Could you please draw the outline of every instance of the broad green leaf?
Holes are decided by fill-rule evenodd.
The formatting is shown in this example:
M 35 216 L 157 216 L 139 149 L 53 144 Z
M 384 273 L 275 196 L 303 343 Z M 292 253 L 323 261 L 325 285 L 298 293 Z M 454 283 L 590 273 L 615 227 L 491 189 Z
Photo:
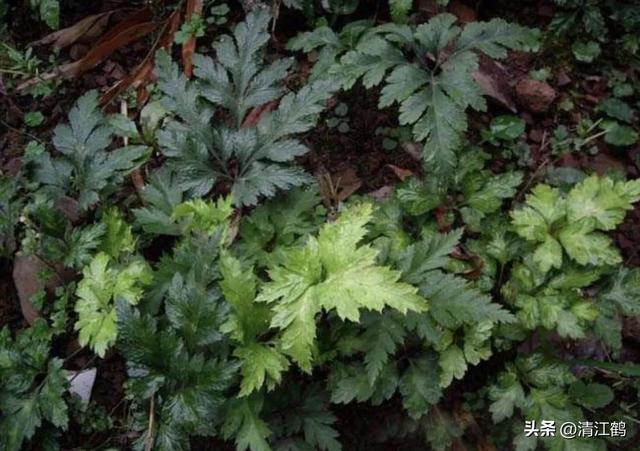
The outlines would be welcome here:
M 570 385 L 569 392 L 570 396 L 574 399 L 574 401 L 588 408 L 595 409 L 603 408 L 610 403 L 614 398 L 614 392 L 609 386 L 598 383 L 592 383 L 586 384 L 581 381 L 577 381 Z
M 467 364 L 462 350 L 456 345 L 450 346 L 440 353 L 438 364 L 440 368 L 440 387 L 446 388 L 452 383 L 453 379 L 461 379 L 464 375 L 467 369 Z
M 281 381 L 282 374 L 288 367 L 288 361 L 278 350 L 268 345 L 257 343 L 252 343 L 239 347 L 234 351 L 234 355 L 238 357 L 242 363 L 242 373 L 243 377 L 240 392 L 238 396 L 242 397 L 248 395 L 255 390 L 259 390 L 265 383 L 268 389 L 271 390 Z
M 408 310 L 419 311 L 426 309 L 426 301 L 417 294 L 417 288 L 398 281 L 401 273 L 375 264 L 377 251 L 367 245 L 357 245 L 366 233 L 365 225 L 371 217 L 371 204 L 360 204 L 345 210 L 337 221 L 326 225 L 321 229 L 317 238 L 311 236 L 304 247 L 296 247 L 284 252 L 281 264 L 269 271 L 271 281 L 264 285 L 256 300 L 273 304 L 274 315 L 270 326 L 282 330 L 280 347 L 305 371 L 309 372 L 311 368 L 311 355 L 316 333 L 315 316 L 323 310 L 329 311 L 335 309 L 340 318 L 358 322 L 360 309 L 381 311 L 386 305 L 405 314 Z
M 407 411 L 410 417 L 417 419 L 421 417 L 427 413 L 433 405 L 437 403 L 442 395 L 442 391 L 437 369 L 437 358 L 432 354 L 417 360 L 410 361 L 410 366 L 400 379 L 399 390 L 402 396 L 403 402 L 403 406 Z
M 128 265 L 121 267 L 114 266 L 108 254 L 100 252 L 83 271 L 83 278 L 78 284 L 76 292 L 78 299 L 75 306 L 75 310 L 78 314 L 78 319 L 74 328 L 79 331 L 79 341 L 82 346 L 89 344 L 96 354 L 103 357 L 108 347 L 114 343 L 117 335 L 116 315 L 115 302 L 121 299 L 131 304 L 137 303 L 142 295 L 144 287 L 151 283 L 153 276 L 147 263 L 141 259 L 131 261 Z

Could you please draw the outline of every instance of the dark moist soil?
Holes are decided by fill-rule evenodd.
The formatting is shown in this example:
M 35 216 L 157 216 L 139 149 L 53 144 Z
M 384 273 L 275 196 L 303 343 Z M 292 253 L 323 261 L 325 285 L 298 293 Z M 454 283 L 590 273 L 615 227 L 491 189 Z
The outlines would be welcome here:
M 349 125 L 349 131 L 342 133 L 336 128 L 327 127 L 326 118 L 336 117 L 331 109 L 322 118 L 313 132 L 305 139 L 311 150 L 301 161 L 310 173 L 317 173 L 319 168 L 324 168 L 331 174 L 345 173 L 353 169 L 362 183 L 359 192 L 368 193 L 383 187 L 397 184 L 400 180 L 389 165 L 419 174 L 421 170 L 421 164 L 399 146 L 393 150 L 385 150 L 382 145 L 384 135 L 375 133 L 378 127 L 397 127 L 397 112 L 389 110 L 379 110 L 377 106 L 378 95 L 357 85 L 351 92 L 338 95 L 334 107 L 341 102 L 349 104 L 349 111 L 345 117 Z
M 640 204 L 636 204 L 634 209 L 627 214 L 623 223 L 618 228 L 614 235 L 615 240 L 622 253 L 625 265 L 632 267 L 640 267 Z
M 0 329 L 6 326 L 13 332 L 29 326 L 24 319 L 19 304 L 19 302 L 13 281 L 11 267 L 6 261 L 2 260 L 0 263 Z

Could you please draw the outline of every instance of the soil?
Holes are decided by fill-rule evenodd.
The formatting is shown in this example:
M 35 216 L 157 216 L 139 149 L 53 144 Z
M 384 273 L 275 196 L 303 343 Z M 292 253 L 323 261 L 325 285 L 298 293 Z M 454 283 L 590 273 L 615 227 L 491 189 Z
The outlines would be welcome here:
M 399 177 L 390 166 L 407 170 L 416 174 L 421 174 L 421 163 L 412 156 L 399 148 L 392 150 L 384 150 L 382 143 L 385 135 L 375 133 L 378 127 L 397 127 L 396 112 L 391 110 L 379 110 L 377 106 L 377 95 L 358 86 L 349 93 L 338 96 L 335 103 L 342 101 L 352 106 L 345 118 L 349 125 L 349 131 L 342 133 L 336 127 L 332 128 L 328 127 L 325 120 L 321 120 L 313 132 L 306 137 L 307 143 L 311 150 L 302 160 L 302 164 L 312 173 L 317 173 L 319 167 L 325 168 L 332 174 L 339 174 L 354 170 L 358 178 L 362 183 L 358 192 L 369 193 L 385 186 L 392 186 L 398 183 Z M 333 117 L 331 110 L 322 117 Z
M 13 281 L 11 268 L 9 264 L 6 260 L 0 260 L 0 328 L 8 326 L 11 331 L 15 331 L 29 326 L 24 318 L 21 311 L 17 294 Z

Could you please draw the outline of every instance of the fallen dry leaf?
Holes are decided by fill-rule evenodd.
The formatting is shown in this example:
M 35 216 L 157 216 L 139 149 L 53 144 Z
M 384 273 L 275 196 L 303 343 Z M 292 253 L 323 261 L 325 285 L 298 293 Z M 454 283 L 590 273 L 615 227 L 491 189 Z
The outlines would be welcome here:
M 347 167 L 332 174 L 328 172 L 324 165 L 321 165 L 316 169 L 315 174 L 320 190 L 321 197 L 326 208 L 330 210 L 335 207 L 340 203 L 344 201 L 358 190 L 362 184 L 362 182 L 353 168 Z
M 183 71 L 188 78 L 192 76 L 193 68 L 192 57 L 195 50 L 196 40 L 193 36 L 188 41 L 183 44 L 182 51 Z M 203 0 L 187 0 L 185 15 L 185 21 L 188 21 L 194 15 L 200 15 L 203 8 Z
M 376 190 L 366 194 L 379 202 L 382 202 L 388 199 L 392 196 L 394 191 L 394 187 L 386 185 Z
M 111 16 L 122 9 L 108 11 L 103 13 L 88 16 L 71 26 L 51 33 L 39 40 L 32 43 L 31 46 L 52 44 L 53 47 L 60 49 L 67 47 L 79 41 L 84 42 L 98 38 L 104 31 L 108 23 Z
M 61 264 L 55 264 L 55 271 L 47 281 L 43 281 L 39 276 L 43 271 L 50 269 L 45 262 L 35 256 L 18 255 L 14 261 L 13 271 L 12 275 L 20 303 L 21 308 L 24 318 L 31 326 L 40 315 L 38 311 L 33 305 L 30 300 L 33 295 L 45 288 L 50 291 L 64 283 L 66 278 L 71 277 L 71 272 L 63 268 Z
M 150 10 L 143 8 L 117 24 L 103 36 L 98 41 L 94 47 L 83 57 L 77 61 L 60 65 L 56 71 L 46 73 L 28 80 L 17 87 L 18 91 L 24 90 L 42 80 L 50 80 L 59 77 L 70 79 L 75 78 L 96 66 L 118 49 L 150 33 L 157 28 L 158 24 L 147 20 L 150 18 Z
M 456 16 L 461 23 L 465 24 L 477 21 L 476 13 L 474 9 L 468 6 L 457 0 L 455 0 L 450 3 L 448 8 L 450 12 Z
M 264 115 L 274 110 L 278 106 L 279 102 L 278 100 L 273 100 L 263 105 L 253 108 L 245 118 L 242 124 L 241 128 L 246 128 L 251 127 L 256 125 Z
M 407 169 L 401 168 L 392 164 L 387 164 L 386 166 L 390 168 L 396 175 L 401 181 L 403 181 L 407 178 L 413 175 L 412 171 Z
M 504 67 L 490 58 L 482 57 L 480 59 L 479 69 L 474 72 L 473 77 L 480 87 L 484 95 L 489 97 L 515 114 L 518 110 L 512 97 L 512 89 L 508 81 L 508 73 Z
M 163 48 L 169 51 L 172 45 L 174 36 L 180 26 L 181 12 L 178 8 L 172 14 L 165 22 L 163 26 L 159 37 L 154 43 L 143 61 L 129 74 L 113 86 L 102 96 L 100 101 L 103 106 L 107 105 L 115 98 L 131 86 L 138 89 L 138 105 L 143 106 L 149 96 L 144 87 L 153 77 L 154 59 L 157 49 Z

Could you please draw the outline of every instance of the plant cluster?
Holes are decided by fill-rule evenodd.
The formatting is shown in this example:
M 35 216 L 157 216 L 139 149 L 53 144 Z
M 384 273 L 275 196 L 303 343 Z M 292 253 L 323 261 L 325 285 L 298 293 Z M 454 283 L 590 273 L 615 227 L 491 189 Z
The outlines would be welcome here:
M 356 21 L 336 32 L 325 23 L 290 40 L 287 48 L 316 54 L 308 81 L 295 90 L 289 88 L 295 60 L 267 53 L 272 15 L 259 7 L 214 42 L 210 51 L 193 55 L 193 76 L 189 78 L 166 50 L 154 53 L 156 88 L 137 121 L 124 114 L 104 114 L 96 90 L 83 93 L 47 143 L 30 142 L 15 175 L 0 174 L 0 259 L 31 259 L 42 264 L 36 281 L 42 288 L 28 300 L 40 313 L 34 324 L 16 332 L 7 326 L 0 331 L 0 437 L 2 450 L 53 449 L 74 428 L 85 434 L 102 434 L 119 427 L 130 449 L 170 451 L 196 449 L 195 443 L 232 443 L 238 451 L 354 449 L 348 434 L 356 434 L 362 448 L 449 449 L 471 443 L 483 428 L 482 440 L 498 449 L 602 450 L 628 448 L 636 438 L 639 384 L 638 365 L 624 364 L 624 318 L 640 316 L 640 269 L 627 267 L 611 235 L 640 200 L 640 180 L 626 180 L 621 174 L 529 173 L 534 160 L 524 139 L 527 123 L 515 115 L 498 115 L 486 121 L 475 140 L 469 140 L 470 111 L 487 112 L 487 102 L 475 77 L 480 58 L 505 59 L 510 51 L 536 51 L 539 32 L 501 19 L 458 25 L 455 16 L 444 12 L 418 24 L 410 15 L 411 3 L 390 1 L 391 22 Z M 338 90 L 349 91 L 357 82 L 379 95 L 379 108 L 397 108 L 397 127 L 378 127 L 392 153 L 410 138 L 420 145 L 424 175 L 407 177 L 383 201 L 355 194 L 330 210 L 315 180 L 300 163 L 309 150 L 307 137 Z M 633 83 L 620 75 L 610 96 L 599 101 L 594 111 L 598 119 L 555 130 L 548 151 L 555 158 L 587 149 L 599 141 L 621 148 L 637 142 Z M 70 391 L 73 380 L 64 349 L 69 337 L 95 361 L 118 354 L 126 366 L 124 419 L 96 404 L 83 405 Z M 524 421 L 544 422 L 627 421 L 626 437 L 580 437 L 574 443 L 557 436 L 526 436 Z M 205 34 L 205 20 L 197 15 L 182 26 L 174 41 L 182 43 Z M 349 134 L 347 103 L 340 103 L 324 121 L 330 127 Z M 358 5 L 352 1 L 322 1 L 322 9 L 336 15 L 351 15 Z M 358 412 L 383 412 L 374 431 Z M 592 342 L 591 352 L 578 359 L 569 348 Z M 284 1 L 285 6 L 312 11 L 307 1 Z M 128 178 L 144 174 L 144 185 L 131 189 Z M 600 20 L 592 14 L 582 21 L 589 30 Z M 34 127 L 42 122 L 36 114 L 28 117 Z M 490 164 L 494 159 L 504 162 L 500 171 Z M 564 9 L 580 2 L 557 1 Z

